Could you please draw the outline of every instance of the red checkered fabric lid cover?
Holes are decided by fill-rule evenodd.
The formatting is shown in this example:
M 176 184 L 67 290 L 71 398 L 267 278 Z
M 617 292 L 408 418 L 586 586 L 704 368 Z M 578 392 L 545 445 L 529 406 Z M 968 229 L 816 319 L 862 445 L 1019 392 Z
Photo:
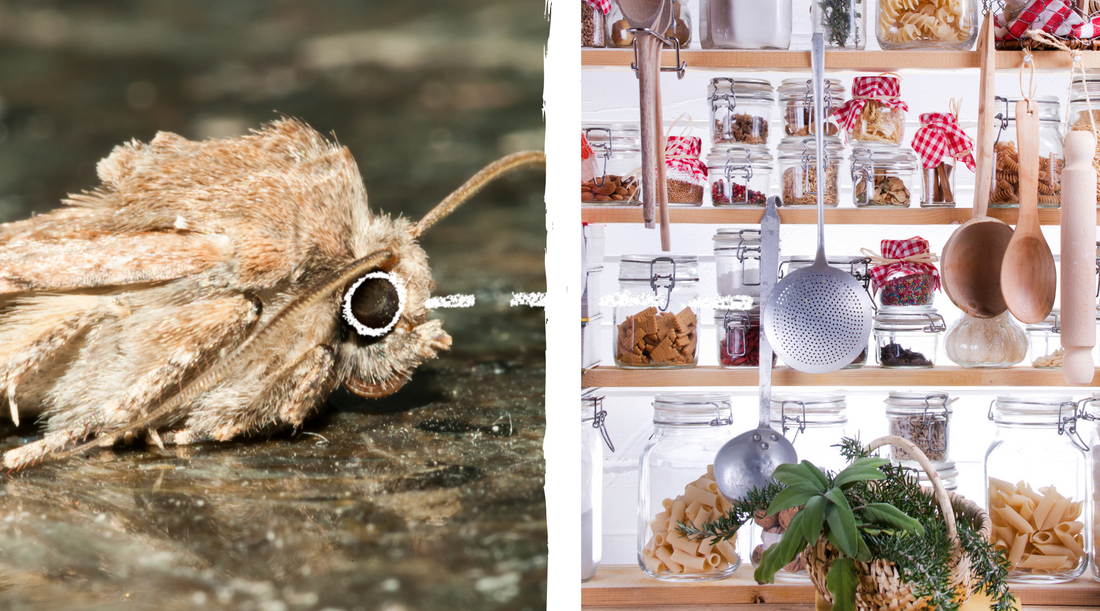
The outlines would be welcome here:
M 1059 37 L 1089 39 L 1096 37 L 1100 32 L 1100 14 L 1094 15 L 1088 21 L 1077 13 L 1071 0 L 1034 0 L 1027 3 L 1012 21 L 1007 23 L 1005 13 L 995 14 L 994 23 L 996 28 L 995 35 L 998 40 L 1021 40 L 1028 30 L 1040 30 Z
M 906 103 L 898 98 L 900 91 L 900 79 L 892 76 L 878 75 L 880 76 L 857 77 L 853 80 L 852 93 L 852 98 L 834 110 L 832 114 L 837 117 L 837 123 L 848 132 L 852 131 L 856 121 L 869 99 L 876 99 L 881 105 L 891 108 L 899 108 L 908 112 L 908 107 Z
M 900 261 L 873 267 L 869 270 L 872 282 L 872 288 L 875 293 L 886 282 L 900 277 L 919 274 L 931 274 L 933 278 L 933 286 L 935 290 L 940 290 L 940 277 L 937 269 L 933 264 L 907 261 Z M 893 240 L 885 239 L 880 242 L 882 257 L 886 259 L 900 259 L 928 252 L 929 244 L 926 239 L 917 236 L 904 240 Z
M 595 9 L 599 10 L 605 15 L 609 12 L 610 8 L 611 0 L 584 0 L 584 2 Z
M 921 127 L 916 133 L 912 143 L 913 148 L 920 155 L 924 168 L 935 168 L 945 156 L 962 160 L 972 172 L 975 168 L 975 162 L 972 153 L 973 143 L 959 126 L 955 116 L 949 113 L 925 113 L 920 115 Z
M 678 170 L 694 177 L 696 181 L 701 182 L 705 181 L 708 175 L 707 168 L 704 162 L 699 158 L 702 149 L 700 137 L 690 137 L 670 136 L 667 138 L 665 151 L 666 167 L 673 170 Z

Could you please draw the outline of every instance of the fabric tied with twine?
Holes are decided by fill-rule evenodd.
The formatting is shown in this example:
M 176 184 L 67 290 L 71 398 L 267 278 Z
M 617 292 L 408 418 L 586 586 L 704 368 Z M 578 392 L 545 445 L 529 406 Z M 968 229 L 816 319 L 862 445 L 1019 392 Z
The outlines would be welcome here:
M 880 75 L 878 76 L 857 77 L 853 79 L 852 98 L 834 110 L 832 114 L 837 117 L 838 124 L 850 133 L 854 128 L 857 120 L 869 100 L 874 100 L 883 106 L 891 108 L 899 108 L 908 113 L 908 105 L 898 97 L 900 93 L 900 77 Z
M 595 9 L 599 10 L 605 15 L 609 13 L 611 4 L 611 0 L 582 0 L 587 4 Z
M 933 113 L 920 114 L 921 127 L 916 133 L 911 145 L 921 158 L 923 167 L 927 169 L 935 168 L 946 156 L 963 161 L 971 171 L 975 171 L 975 161 L 972 154 L 973 142 L 963 131 L 957 122 L 957 113 Z
M 873 293 L 877 291 L 887 281 L 906 276 L 922 274 L 930 274 L 933 279 L 933 290 L 940 290 L 940 275 L 933 263 L 938 261 L 938 257 L 929 251 L 929 242 L 925 239 L 918 236 L 903 240 L 891 240 L 885 239 L 881 241 L 881 256 L 865 248 L 861 249 L 861 254 L 869 258 L 873 267 L 869 271 L 871 276 Z
M 668 170 L 682 176 L 691 178 L 695 182 L 703 185 L 706 181 L 708 174 L 706 165 L 700 158 L 702 147 L 702 141 L 700 137 L 682 136 L 669 136 L 666 141 L 665 156 L 665 162 Z
M 1100 14 L 1092 15 L 1088 21 L 1075 10 L 1075 3 L 1071 0 L 1033 0 L 1025 5 L 1012 20 L 1008 21 L 1005 12 L 994 15 L 995 35 L 997 40 L 1023 40 L 1029 38 L 1027 34 L 1029 30 L 1036 30 L 1052 34 L 1059 37 L 1068 38 L 1090 39 L 1100 35 Z

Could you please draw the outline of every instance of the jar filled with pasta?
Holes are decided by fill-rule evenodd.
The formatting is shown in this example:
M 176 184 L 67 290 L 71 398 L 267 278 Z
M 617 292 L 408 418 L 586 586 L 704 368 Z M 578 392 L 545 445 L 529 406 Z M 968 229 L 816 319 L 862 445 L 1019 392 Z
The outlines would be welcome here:
M 1060 178 L 1064 163 L 1059 102 L 1055 96 L 1037 96 L 1032 100 L 1039 115 L 1039 161 L 1038 208 L 1060 208 Z M 1015 112 L 1018 99 L 1008 99 L 997 96 L 998 109 L 1003 102 L 1007 107 L 1001 116 L 1006 117 L 994 146 L 994 164 L 995 172 L 988 206 L 995 208 L 1019 208 L 1019 157 L 1017 147 Z
M 874 143 L 902 144 L 905 131 L 905 119 L 908 108 L 906 103 L 900 99 L 900 77 L 887 75 L 857 77 L 853 79 L 852 97 L 833 112 L 840 127 L 848 132 L 850 138 L 856 141 Z
M 766 145 L 769 133 L 769 124 L 775 99 L 772 85 L 768 80 L 754 79 L 735 79 L 727 77 L 712 78 L 708 88 L 708 96 L 710 107 L 710 123 L 712 127 L 712 143 L 716 145 L 731 144 Z
M 781 118 L 784 123 L 784 136 L 805 137 L 814 135 L 814 106 L 811 80 L 804 78 L 792 78 L 783 80 L 777 90 Z M 832 111 L 844 102 L 845 91 L 839 79 L 828 79 L 823 102 L 824 121 L 824 133 L 828 136 L 838 136 L 839 129 L 832 118 Z
M 920 449 L 937 468 L 949 459 L 950 437 L 950 425 L 952 413 L 951 404 L 956 399 L 941 391 L 911 392 L 891 391 L 884 401 L 886 414 L 889 424 L 889 434 L 907 439 Z M 891 446 L 891 458 L 907 467 L 915 467 L 919 469 L 915 459 L 905 449 L 898 446 Z
M 906 49 L 940 49 L 969 50 L 973 45 L 978 33 L 979 2 L 975 0 L 954 0 L 947 2 L 936 0 L 879 0 L 878 21 L 876 31 L 880 47 L 885 50 Z
M 719 145 L 713 147 L 706 161 L 712 205 L 716 207 L 735 206 L 765 206 L 770 188 L 770 182 L 774 164 L 772 156 L 766 146 L 744 145 Z
M 1025 327 L 1028 339 L 1028 359 L 1033 367 L 1042 368 L 1053 368 L 1062 367 L 1064 351 L 1061 345 L 1059 317 L 1061 311 L 1056 307 L 1047 318 L 1041 322 L 1027 325 Z
M 714 318 L 718 351 L 719 367 L 754 367 L 759 366 L 761 326 L 759 301 L 754 299 L 753 306 L 748 310 L 716 310 Z M 776 355 L 772 353 L 772 366 L 776 361 Z
M 1079 411 L 1079 421 L 1083 428 L 1083 434 L 1089 448 L 1088 453 L 1089 463 L 1088 467 L 1089 473 L 1088 481 L 1093 492 L 1091 505 L 1090 524 L 1086 531 L 1092 543 L 1091 554 L 1092 575 L 1095 580 L 1100 581 L 1100 494 L 1096 493 L 1100 490 L 1100 393 L 1094 392 L 1089 399 L 1082 401 Z
M 1008 581 L 1061 583 L 1071 581 L 1083 573 L 1092 541 L 1086 530 L 1087 464 L 1086 455 L 1087 447 L 1076 427 L 1077 405 L 1069 396 L 1006 395 L 998 397 L 991 403 L 989 417 L 996 425 L 996 434 L 986 453 L 984 464 L 987 488 L 986 503 L 993 526 L 992 540 L 996 549 L 1003 550 L 1010 566 Z
M 1100 134 L 1100 75 L 1087 74 L 1085 75 L 1074 75 L 1071 80 L 1069 104 L 1068 130 L 1073 131 L 1094 131 Z M 1093 164 L 1095 168 L 1100 168 L 1100 145 L 1094 154 Z M 1097 197 L 1097 204 L 1100 208 L 1100 193 Z
M 882 306 L 874 316 L 873 328 L 876 362 L 884 368 L 930 368 L 935 365 L 940 339 L 946 329 L 943 319 L 932 306 Z
M 733 428 L 730 395 L 720 393 L 661 393 L 653 401 L 653 432 L 642 454 L 639 465 L 638 562 L 643 571 L 649 576 L 665 580 L 695 581 L 726 578 L 740 566 L 740 557 L 736 551 L 736 539 L 715 543 L 708 539 L 685 538 L 677 523 L 684 522 L 699 528 L 707 521 L 725 514 L 730 505 L 719 491 L 713 475 L 713 461 L 718 450 L 737 433 Z
M 640 133 L 638 123 L 582 123 L 582 155 L 581 204 L 610 205 L 640 205 L 643 191 L 640 187 Z
M 746 295 L 754 297 L 760 297 L 760 276 L 761 232 L 757 229 L 719 228 L 712 239 L 714 243 L 713 250 L 716 262 L 717 291 L 719 295 Z
M 991 318 L 978 318 L 964 312 L 949 328 L 944 344 L 945 353 L 950 360 L 963 368 L 1007 368 L 1023 361 L 1027 354 L 1028 343 L 1025 331 L 1011 316 L 1008 310 Z
M 909 207 L 911 202 L 917 165 L 916 158 L 912 152 L 894 146 L 855 146 L 852 151 L 850 169 L 853 185 L 853 200 L 856 207 Z
M 784 138 L 779 145 L 779 168 L 781 175 L 781 195 L 784 207 L 817 206 L 817 154 L 815 138 Z M 824 206 L 829 207 L 837 207 L 839 203 L 839 177 L 844 148 L 838 137 L 825 137 L 826 160 L 824 194 Z
M 614 320 L 613 349 L 616 365 L 625 368 L 688 368 L 696 365 L 698 352 L 697 329 L 698 325 L 697 312 L 692 303 L 698 295 L 698 257 L 692 256 L 623 255 L 619 269 L 619 292 L 614 309 Z
M 831 49 L 862 50 L 866 45 L 866 25 L 868 9 L 864 0 L 818 0 L 812 3 L 811 20 L 814 33 L 822 33 L 826 48 Z
M 605 444 L 612 452 L 614 448 L 606 427 L 607 412 L 603 408 L 603 396 L 597 394 L 597 389 L 588 389 L 582 394 L 581 403 L 581 581 L 585 582 L 594 577 L 602 557 L 602 494 L 603 448 Z

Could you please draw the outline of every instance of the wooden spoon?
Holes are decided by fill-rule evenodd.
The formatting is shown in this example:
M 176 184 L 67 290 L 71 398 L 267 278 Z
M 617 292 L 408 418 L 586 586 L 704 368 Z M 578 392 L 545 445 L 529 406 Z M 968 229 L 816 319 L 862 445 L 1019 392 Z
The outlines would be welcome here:
M 991 318 L 1004 312 L 1008 308 L 1002 295 L 1001 268 L 1004 253 L 1012 237 L 1012 228 L 1000 220 L 986 216 L 993 174 L 994 121 L 993 117 L 995 64 L 994 31 L 987 13 L 978 41 L 981 57 L 981 78 L 979 105 L 979 125 L 976 147 L 977 156 L 975 196 L 972 219 L 960 226 L 950 237 L 941 252 L 941 268 L 944 290 L 953 303 L 972 317 Z
M 1052 311 L 1055 298 L 1057 275 L 1053 255 L 1042 233 L 1038 218 L 1039 121 L 1036 110 L 1028 100 L 1021 100 L 1016 107 L 1016 119 L 1019 154 L 1019 220 L 1004 255 L 1001 270 L 1001 283 L 1005 301 L 1011 313 L 1021 322 L 1030 324 L 1042 322 Z

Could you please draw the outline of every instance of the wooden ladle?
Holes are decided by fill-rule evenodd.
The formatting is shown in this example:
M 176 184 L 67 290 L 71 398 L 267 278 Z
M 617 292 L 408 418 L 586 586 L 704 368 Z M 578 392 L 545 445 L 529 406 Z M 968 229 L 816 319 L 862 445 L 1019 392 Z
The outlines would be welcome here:
M 1038 217 L 1039 125 L 1037 110 L 1029 100 L 1021 100 L 1016 107 L 1016 120 L 1019 151 L 1019 220 L 1005 253 L 1001 268 L 1001 283 L 1005 301 L 1011 314 L 1021 322 L 1030 324 L 1042 322 L 1052 311 L 1055 298 L 1057 275 L 1053 255 L 1042 233 Z

